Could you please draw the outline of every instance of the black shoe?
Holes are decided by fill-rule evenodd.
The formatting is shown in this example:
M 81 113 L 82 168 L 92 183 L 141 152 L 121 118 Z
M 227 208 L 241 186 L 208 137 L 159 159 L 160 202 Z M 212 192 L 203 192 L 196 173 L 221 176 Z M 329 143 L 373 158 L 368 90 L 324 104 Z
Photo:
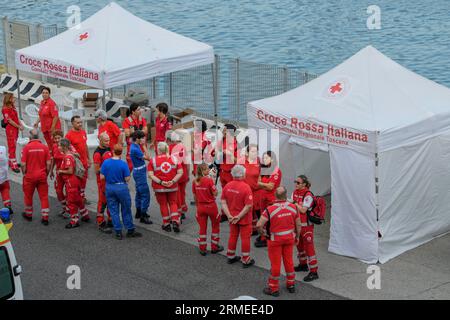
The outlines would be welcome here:
M 142 234 L 141 233 L 134 230 L 130 231 L 128 231 L 126 235 L 126 237 L 133 238 L 143 237 L 142 236 Z
M 308 272 L 309 270 L 308 265 L 306 264 L 303 265 L 299 264 L 298 266 L 294 267 L 294 270 L 297 272 Z
M 173 230 L 175 233 L 179 233 L 180 232 L 180 228 L 178 224 L 177 223 L 173 223 L 173 227 L 172 225 Z
M 248 268 L 253 265 L 255 264 L 255 260 L 253 259 L 252 259 L 247 263 L 243 263 L 243 268 Z
M 76 228 L 80 226 L 79 222 L 78 222 L 74 224 L 70 223 L 65 226 L 66 229 L 71 229 Z
M 22 212 L 22 215 L 24 219 L 31 222 L 32 220 L 32 215 L 31 217 L 26 215 L 26 213 L 24 212 Z
M 202 256 L 206 256 L 207 254 L 207 252 L 205 251 L 199 250 L 199 252 Z
M 49 221 L 45 219 L 42 219 L 41 222 L 44 226 L 48 226 L 49 225 Z
M 114 237 L 116 238 L 114 239 L 121 240 L 123 239 L 123 236 L 121 232 L 116 232 Z
M 104 232 L 102 233 L 111 234 L 113 229 L 108 227 L 106 222 L 104 220 L 99 226 L 99 231 Z
M 217 245 L 217 249 L 213 250 L 211 250 L 211 254 L 216 254 L 224 250 L 224 247 L 220 245 Z
M 319 279 L 319 277 L 317 273 L 315 272 L 310 272 L 303 280 L 303 281 L 308 282 L 309 282 Z
M 167 232 L 171 232 L 172 230 L 172 228 L 170 224 L 169 224 L 165 226 L 162 226 L 162 230 L 166 231 Z
M 8 208 L 11 216 L 12 215 L 14 214 L 13 210 L 11 206 L 6 206 L 6 208 Z
M 146 216 L 140 218 L 140 223 L 143 223 L 149 225 L 154 223 L 148 218 L 150 217 L 146 215 Z
M 232 264 L 241 260 L 242 259 L 238 256 L 233 257 L 235 258 L 228 258 L 227 261 L 228 264 Z
M 277 297 L 280 295 L 279 291 L 277 291 L 271 292 L 273 291 L 269 288 L 268 287 L 264 288 L 263 292 L 264 294 L 272 296 Z
M 254 246 L 259 248 L 262 247 L 267 247 L 267 241 L 265 240 L 261 240 L 261 238 L 260 238 L 256 240 L 254 244 L 256 245 Z
M 295 286 L 290 286 L 292 287 L 287 287 L 288 292 L 291 293 L 295 293 L 296 291 Z
M 142 217 L 141 212 L 141 210 L 140 209 L 136 209 L 135 218 L 136 219 L 140 219 Z

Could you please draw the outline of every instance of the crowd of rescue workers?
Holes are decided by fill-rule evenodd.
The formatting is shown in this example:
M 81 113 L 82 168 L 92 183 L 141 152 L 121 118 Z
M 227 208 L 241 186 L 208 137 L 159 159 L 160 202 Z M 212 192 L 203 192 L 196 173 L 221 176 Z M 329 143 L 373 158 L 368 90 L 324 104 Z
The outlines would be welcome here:
M 206 121 L 200 120 L 199 131 L 195 133 L 191 150 L 187 150 L 179 133 L 172 129 L 168 117 L 168 105 L 160 102 L 156 107 L 154 142 L 148 146 L 148 128 L 140 106 L 131 104 L 121 129 L 109 119 L 105 110 L 96 110 L 95 117 L 98 127 L 98 146 L 90 159 L 87 143 L 87 136 L 80 116 L 73 116 L 71 120 L 72 128 L 66 133 L 62 132 L 56 103 L 52 100 L 50 88 L 42 89 L 42 100 L 39 110 L 39 117 L 29 135 L 29 141 L 23 148 L 19 165 L 16 159 L 16 149 L 19 132 L 24 130 L 24 126 L 18 115 L 13 94 L 5 93 L 3 97 L 2 126 L 6 132 L 9 159 L 7 160 L 5 147 L 1 146 L 4 156 L 3 162 L 8 172 L 7 161 L 12 172 L 23 174 L 24 211 L 21 216 L 27 221 L 33 221 L 33 193 L 37 189 L 41 207 L 41 221 L 46 227 L 49 223 L 48 177 L 53 180 L 57 198 L 63 210 L 59 215 L 69 220 L 65 228 L 70 229 L 79 227 L 81 222 L 90 222 L 90 217 L 86 205 L 85 191 L 89 168 L 93 167 L 96 174 L 98 193 L 96 222 L 101 232 L 112 234 L 116 239 L 123 240 L 122 229 L 126 229 L 126 238 L 142 237 L 142 233 L 136 231 L 132 213 L 132 202 L 128 185 L 132 174 L 135 185 L 135 219 L 144 224 L 152 224 L 149 213 L 150 199 L 149 179 L 162 215 L 162 231 L 180 233 L 182 221 L 188 212 L 185 190 L 193 174 L 192 191 L 195 200 L 199 251 L 202 256 L 207 255 L 207 227 L 209 219 L 212 227 L 210 234 L 210 254 L 217 254 L 225 249 L 220 243 L 220 226 L 222 222 L 229 222 L 229 235 L 227 251 L 227 263 L 232 264 L 240 261 L 245 269 L 256 263 L 250 256 L 251 237 L 259 235 L 255 241 L 255 247 L 268 247 L 268 253 L 271 264 L 271 273 L 264 294 L 279 296 L 279 279 L 282 259 L 285 268 L 287 291 L 295 293 L 295 272 L 309 272 L 303 280 L 307 282 L 318 279 L 318 268 L 313 239 L 314 225 L 309 221 L 307 213 L 314 204 L 314 197 L 309 189 L 311 185 L 306 176 L 302 175 L 295 178 L 295 190 L 288 201 L 287 188 L 280 185 L 282 176 L 277 157 L 273 151 L 266 150 L 260 161 L 258 146 L 247 141 L 241 153 L 236 140 L 236 126 L 225 123 L 217 146 L 213 146 L 206 136 Z M 12 211 L 7 173 L 1 172 L 0 190 L 4 205 Z M 221 184 L 220 211 L 216 201 L 218 180 Z M 297 246 L 299 264 L 294 267 L 293 254 Z M 240 256 L 236 255 L 238 237 L 241 242 Z M 126 162 L 122 160 L 123 146 L 126 142 Z M 216 150 L 220 150 L 220 165 L 217 164 Z M 44 141 L 39 138 L 42 133 Z

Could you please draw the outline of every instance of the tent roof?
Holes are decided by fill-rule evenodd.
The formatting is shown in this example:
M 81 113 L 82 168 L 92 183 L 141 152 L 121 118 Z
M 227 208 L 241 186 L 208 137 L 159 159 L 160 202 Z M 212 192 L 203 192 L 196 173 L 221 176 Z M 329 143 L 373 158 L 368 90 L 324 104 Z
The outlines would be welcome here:
M 450 111 L 450 89 L 425 78 L 403 67 L 384 55 L 372 46 L 368 46 L 339 65 L 315 79 L 303 85 L 285 93 L 277 96 L 248 103 L 250 106 L 278 114 L 318 120 L 328 123 L 356 129 L 372 131 L 382 131 L 401 128 Z
M 213 48 L 208 45 L 161 28 L 135 16 L 117 4 L 114 1 L 81 23 L 81 29 L 72 28 L 56 36 L 32 46 L 16 51 L 16 61 L 20 70 L 30 71 L 27 65 L 21 68 L 20 54 L 39 59 L 47 59 L 51 62 L 55 62 L 61 65 L 69 65 L 103 74 L 103 80 L 92 86 L 103 88 L 108 88 L 150 78 L 154 76 L 212 63 L 214 59 Z

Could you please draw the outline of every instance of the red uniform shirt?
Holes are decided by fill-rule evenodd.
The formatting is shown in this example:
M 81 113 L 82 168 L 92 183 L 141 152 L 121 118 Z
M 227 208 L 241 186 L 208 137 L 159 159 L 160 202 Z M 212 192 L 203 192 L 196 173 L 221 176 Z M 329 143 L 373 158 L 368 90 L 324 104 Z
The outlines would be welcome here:
M 155 131 L 156 133 L 155 138 L 155 142 L 167 141 L 166 140 L 166 132 L 172 128 L 171 124 L 168 121 L 167 116 L 166 116 L 162 119 L 161 119 L 158 117 L 156 118 L 155 123 Z
M 169 145 L 169 154 L 174 157 L 180 163 L 181 163 L 183 170 L 183 175 L 180 179 L 179 182 L 188 182 L 189 180 L 189 176 L 187 163 L 187 153 L 186 149 L 183 144 L 179 143 L 177 144 L 173 144 Z
M 50 98 L 49 99 L 41 101 L 39 112 L 39 116 L 41 124 L 41 130 L 42 132 L 46 132 L 50 131 L 53 120 L 56 117 L 58 117 L 58 109 L 55 102 Z M 56 131 L 61 129 L 61 124 L 59 118 L 58 121 L 55 127 Z
M 11 107 L 3 106 L 2 111 L 4 122 L 7 123 L 6 130 L 7 131 L 12 131 L 17 132 L 20 130 L 19 129 L 14 127 L 8 123 L 8 120 L 12 120 L 13 121 L 17 124 L 19 124 L 19 120 L 18 113 L 15 107 L 13 106 Z
M 61 164 L 61 170 L 66 170 L 70 168 L 73 168 L 73 173 L 71 174 L 61 174 L 62 177 L 65 182 L 70 184 L 66 186 L 70 188 L 75 188 L 77 187 L 79 183 L 79 179 L 75 174 L 75 165 L 76 167 L 75 159 L 73 155 L 69 153 L 64 155 L 64 158 Z
M 103 132 L 107 133 L 110 139 L 110 142 L 109 147 L 113 150 L 115 145 L 118 143 L 119 136 L 121 132 L 120 128 L 113 122 L 109 120 L 106 121 L 106 122 L 98 127 L 98 134 L 99 138 L 100 136 Z
M 270 228 L 271 240 L 290 240 L 295 238 L 295 220 L 300 217 L 297 209 L 295 205 L 286 201 L 276 201 L 273 205 L 269 206 L 262 214 L 266 219 L 270 220 Z
M 111 152 L 109 147 L 107 148 L 102 148 L 98 147 L 94 152 L 93 157 L 93 163 L 96 164 L 97 164 L 101 167 L 103 163 L 106 159 L 112 158 L 112 152 Z M 97 173 L 97 183 L 100 183 L 101 181 L 100 177 L 100 173 Z
M 232 172 L 231 171 L 235 164 L 237 159 L 238 153 L 237 141 L 238 140 L 234 139 L 231 141 L 227 141 L 226 142 L 225 137 L 219 145 L 219 150 L 224 147 L 223 153 L 223 157 L 222 162 L 220 165 L 220 170 L 228 172 Z M 228 155 L 226 155 L 226 152 L 232 154 L 233 154 L 234 159 L 233 159 Z
M 306 194 L 308 193 L 307 198 L 308 201 L 305 204 L 305 206 L 309 208 L 312 204 L 313 201 L 310 190 L 307 188 L 305 188 L 301 190 L 294 190 L 292 197 L 292 199 L 293 201 L 301 206 L 303 206 L 304 199 Z
M 88 166 L 88 157 L 87 138 L 86 131 L 82 130 L 77 131 L 72 129 L 66 134 L 66 138 L 70 141 L 72 145 L 80 156 L 80 159 L 84 167 L 87 168 Z
M 173 179 L 176 175 L 178 170 L 182 168 L 181 164 L 177 162 L 175 158 L 164 154 L 162 155 L 158 155 L 150 160 L 148 167 L 148 171 L 153 171 L 155 176 L 162 181 L 169 181 Z M 165 192 L 176 191 L 178 187 L 177 183 L 176 183 L 169 187 L 164 186 L 152 181 L 152 186 L 155 192 Z
M 274 188 L 270 191 L 262 189 L 261 192 L 261 197 L 267 199 L 264 201 L 271 202 L 275 202 L 276 197 L 275 196 L 275 192 L 278 187 L 279 187 L 281 182 L 282 176 L 281 170 L 278 168 L 276 168 L 270 176 L 261 176 L 261 182 L 266 183 L 272 183 L 274 184 Z
M 253 192 L 259 190 L 258 183 L 259 178 L 261 169 L 259 160 L 258 158 L 256 163 L 249 163 L 246 159 L 245 165 L 244 165 L 246 169 L 245 181 L 250 187 Z
M 45 145 L 39 140 L 32 140 L 22 149 L 22 155 L 21 162 L 26 164 L 26 172 L 25 177 L 32 179 L 36 179 L 45 178 L 47 175 L 47 171 L 46 162 L 51 159 L 50 155 L 49 148 Z
M 213 162 L 213 158 L 214 150 L 211 143 L 206 137 L 205 132 L 195 132 L 193 136 L 193 151 L 192 155 L 193 171 L 193 175 L 196 175 L 197 171 L 197 166 L 203 162 L 207 163 L 209 164 Z
M 195 195 L 198 203 L 214 203 L 215 201 L 215 197 L 213 193 L 217 191 L 216 187 L 213 180 L 209 177 L 202 177 L 199 182 L 198 184 L 194 181 L 192 184 L 192 191 L 194 195 Z
M 226 201 L 227 205 L 232 216 L 237 216 L 242 210 L 246 205 L 253 205 L 253 197 L 252 192 L 250 188 L 246 182 L 239 180 L 233 180 L 226 185 L 223 189 L 221 199 Z M 252 210 L 250 209 L 248 213 L 237 223 L 241 225 L 252 224 Z
M 131 115 L 123 121 L 122 126 L 123 129 L 129 129 L 130 127 L 134 127 L 135 131 L 138 130 L 143 130 L 147 125 L 147 124 L 146 120 L 142 117 L 138 119 L 134 119 Z M 127 139 L 127 145 L 130 146 L 132 142 L 131 134 Z M 127 148 L 127 154 L 129 154 L 129 148 Z

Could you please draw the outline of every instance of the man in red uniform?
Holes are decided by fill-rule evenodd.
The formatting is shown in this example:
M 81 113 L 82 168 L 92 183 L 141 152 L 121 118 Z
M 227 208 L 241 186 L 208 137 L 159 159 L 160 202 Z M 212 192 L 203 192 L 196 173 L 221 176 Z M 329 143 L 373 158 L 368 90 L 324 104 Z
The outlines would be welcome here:
M 245 268 L 249 267 L 255 263 L 254 259 L 250 259 L 250 241 L 252 230 L 252 221 L 251 210 L 253 203 L 253 198 L 251 190 L 247 183 L 244 181 L 246 173 L 244 167 L 240 165 L 236 165 L 231 172 L 234 180 L 226 185 L 222 192 L 221 201 L 224 212 L 228 218 L 230 223 L 230 231 L 227 254 L 229 265 L 242 259 L 236 255 L 236 251 L 237 241 L 240 235 L 241 241 L 241 250 L 243 267 Z
M 268 253 L 271 264 L 271 273 L 269 278 L 268 285 L 263 292 L 268 295 L 279 296 L 279 281 L 282 258 L 286 273 L 286 285 L 289 292 L 294 294 L 295 290 L 295 275 L 293 259 L 293 249 L 300 236 L 301 227 L 301 223 L 298 211 L 295 205 L 287 201 L 287 190 L 283 187 L 278 187 L 275 194 L 277 201 L 264 210 L 257 224 L 258 231 L 262 236 L 264 233 L 264 225 L 269 221 L 270 226 L 268 227 L 267 234 L 270 238 L 268 241 Z
M 187 153 L 186 149 L 182 143 L 180 134 L 173 132 L 170 135 L 170 141 L 174 143 L 169 144 L 169 154 L 176 158 L 177 162 L 182 164 L 183 172 L 182 176 L 178 182 L 178 210 L 181 216 L 181 219 L 185 219 L 185 214 L 187 213 L 188 209 L 186 202 L 186 187 L 189 180 L 189 165 L 187 162 Z
M 318 263 L 315 251 L 314 242 L 314 225 L 308 221 L 307 212 L 312 206 L 314 201 L 311 191 L 309 189 L 311 185 L 306 176 L 301 175 L 296 178 L 296 188 L 293 193 L 292 200 L 299 210 L 302 230 L 300 239 L 297 248 L 298 252 L 299 264 L 295 269 L 295 271 L 310 271 L 308 275 L 303 279 L 305 282 L 309 282 L 318 279 Z
M 98 136 L 100 136 L 103 132 L 107 133 L 110 139 L 110 144 L 109 146 L 112 151 L 114 147 L 117 144 L 123 145 L 124 134 L 121 131 L 119 127 L 112 121 L 108 120 L 106 110 L 98 109 L 95 114 L 96 121 L 98 125 Z
M 253 196 L 252 221 L 252 235 L 257 235 L 256 224 L 259 218 L 260 214 L 260 200 L 261 190 L 258 184 L 260 178 L 260 174 L 261 168 L 260 161 L 258 157 L 258 146 L 255 144 L 249 144 L 247 148 L 246 161 L 245 160 L 246 177 L 245 181 L 250 187 L 252 191 Z
M 127 144 L 127 152 L 126 157 L 127 163 L 129 167 L 130 173 L 133 168 L 133 164 L 130 157 L 130 147 L 132 143 L 132 134 L 136 131 L 140 130 L 140 131 L 144 132 L 145 136 L 144 142 L 146 145 L 148 131 L 146 119 L 142 117 L 141 112 L 139 105 L 133 103 L 127 112 L 127 116 L 123 122 L 122 125 Z M 141 151 L 143 148 L 141 145 Z
M 88 174 L 88 169 L 92 163 L 89 158 L 89 154 L 87 144 L 87 136 L 86 132 L 82 128 L 82 121 L 80 116 L 74 116 L 71 118 L 72 128 L 67 134 L 65 138 L 68 139 L 77 152 L 82 163 L 85 169 L 85 177 L 81 181 L 81 196 L 85 201 L 85 190 L 87 182 Z
M 170 156 L 167 143 L 163 142 L 159 142 L 157 148 L 159 154 L 152 158 L 148 166 L 148 174 L 152 182 L 152 187 L 155 193 L 156 198 L 160 206 L 160 209 L 163 220 L 162 230 L 170 232 L 173 226 L 174 232 L 180 232 L 180 217 L 178 211 L 178 182 L 184 173 L 181 165 L 175 158 Z
M 100 231 L 107 233 L 112 233 L 112 221 L 110 216 L 109 209 L 107 210 L 108 222 L 105 221 L 104 216 L 105 210 L 107 206 L 106 193 L 106 180 L 100 178 L 100 170 L 103 163 L 106 159 L 112 158 L 112 153 L 109 146 L 110 140 L 108 134 L 104 133 L 99 136 L 100 142 L 99 146 L 94 152 L 93 157 L 93 161 L 96 174 L 98 191 L 97 219 L 97 223 Z
M 157 147 L 159 142 L 165 142 L 166 140 L 166 134 L 168 130 L 171 130 L 171 124 L 169 123 L 167 115 L 168 111 L 168 105 L 165 103 L 160 103 L 155 106 L 156 111 L 155 116 L 155 133 L 154 146 L 156 154 L 158 152 L 158 148 Z
M 64 136 L 62 131 L 57 130 L 53 132 L 52 137 L 53 137 L 52 152 L 52 159 L 50 173 L 50 178 L 55 179 L 54 186 L 58 201 L 60 202 L 63 209 L 61 216 L 65 217 L 69 214 L 66 201 L 66 196 L 64 193 L 64 188 L 65 184 L 64 180 L 62 176 L 54 173 L 54 169 L 59 170 L 64 158 L 64 154 L 60 151 L 59 144 L 60 141 Z M 70 150 L 73 154 L 77 151 L 71 146 L 71 150 Z
M 68 229 L 79 227 L 78 214 L 79 212 L 81 215 L 81 220 L 86 222 L 89 221 L 88 211 L 85 207 L 84 201 L 81 195 L 81 186 L 80 179 L 75 174 L 75 169 L 76 165 L 74 155 L 70 153 L 70 141 L 67 139 L 61 139 L 59 144 L 61 153 L 64 153 L 64 158 L 60 167 L 57 171 L 57 174 L 62 176 L 64 180 L 67 196 L 67 205 L 70 215 L 70 222 L 65 226 Z
M 36 129 L 30 130 L 30 142 L 22 149 L 21 170 L 24 175 L 23 182 L 23 186 L 25 210 L 22 215 L 26 220 L 31 221 L 33 213 L 33 196 L 35 189 L 37 189 L 41 205 L 41 223 L 48 226 L 49 220 L 49 211 L 48 188 L 47 177 L 50 171 L 51 160 L 49 148 L 39 140 L 39 135 Z

